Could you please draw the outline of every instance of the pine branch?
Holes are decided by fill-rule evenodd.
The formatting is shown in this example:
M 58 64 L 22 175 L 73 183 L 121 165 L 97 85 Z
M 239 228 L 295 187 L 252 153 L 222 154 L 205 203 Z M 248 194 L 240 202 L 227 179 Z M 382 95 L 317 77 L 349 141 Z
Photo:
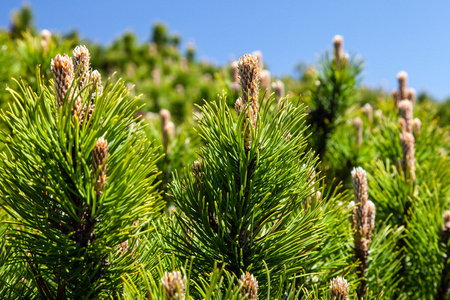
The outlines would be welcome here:
M 117 261 L 113 260 L 117 246 L 138 234 L 137 229 L 133 224 L 136 220 L 152 219 L 162 206 L 153 183 L 158 174 L 155 170 L 153 149 L 145 138 L 142 126 L 134 116 L 138 99 L 127 96 L 129 92 L 121 81 L 115 83 L 107 82 L 103 94 L 99 77 L 91 81 L 88 61 L 82 62 L 84 72 L 73 75 L 72 60 L 58 55 L 52 65 L 55 75 L 54 90 L 45 85 L 39 73 L 37 75 L 38 91 L 34 91 L 23 82 L 18 82 L 18 92 L 9 88 L 14 100 L 10 111 L 1 113 L 3 118 L 13 130 L 14 134 L 3 133 L 7 148 L 2 154 L 5 163 L 0 167 L 1 179 L 0 188 L 1 204 L 18 222 L 20 235 L 11 231 L 7 233 L 8 242 L 25 252 L 21 258 L 37 276 L 36 287 L 44 297 L 73 298 L 100 296 L 106 291 L 114 291 L 121 287 L 117 279 L 124 267 L 116 268 Z M 108 141 L 108 146 L 95 144 L 100 138 Z M 82 105 L 89 110 L 82 115 Z M 108 156 L 108 169 L 105 163 Z

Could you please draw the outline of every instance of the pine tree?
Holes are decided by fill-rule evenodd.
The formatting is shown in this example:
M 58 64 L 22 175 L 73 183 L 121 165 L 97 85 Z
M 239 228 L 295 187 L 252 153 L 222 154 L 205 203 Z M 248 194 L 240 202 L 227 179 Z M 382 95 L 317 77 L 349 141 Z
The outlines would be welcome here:
M 261 297 L 269 293 L 268 286 L 274 286 L 275 293 L 288 291 L 287 282 L 294 280 L 300 285 L 305 284 L 312 287 L 315 283 L 326 289 L 333 274 L 348 271 L 353 267 L 345 266 L 347 257 L 346 252 L 350 235 L 346 221 L 350 211 L 338 206 L 338 201 L 345 199 L 343 195 L 326 194 L 322 197 L 316 190 L 319 186 L 318 176 L 313 174 L 317 161 L 306 146 L 304 107 L 294 105 L 285 99 L 275 106 L 272 98 L 260 104 L 259 97 L 257 57 L 246 55 L 239 60 L 239 75 L 243 94 L 236 102 L 237 118 L 227 106 L 224 94 L 215 102 L 203 104 L 198 131 L 205 144 L 200 153 L 200 158 L 181 180 L 178 176 L 172 186 L 173 200 L 181 212 L 177 217 L 177 224 L 170 240 L 174 253 L 183 260 L 194 255 L 193 270 L 199 275 L 212 270 L 215 261 L 225 265 L 225 269 L 238 278 L 249 272 L 257 280 Z M 271 273 L 269 282 L 267 271 Z M 312 278 L 312 274 L 321 275 Z
M 374 131 L 371 146 L 378 154 L 378 160 L 369 166 L 369 186 L 376 209 L 376 215 L 392 228 L 397 228 L 403 232 L 396 240 L 397 248 L 402 254 L 395 260 L 402 265 L 397 271 L 399 283 L 392 297 L 397 298 L 442 299 L 448 291 L 445 285 L 448 269 L 448 264 L 445 258 L 448 250 L 445 238 L 444 212 L 450 207 L 448 156 L 437 149 L 449 149 L 449 143 L 445 137 L 445 131 L 438 128 L 435 120 L 423 120 L 423 123 L 414 118 L 413 108 L 419 104 L 415 103 L 412 93 L 408 93 L 406 72 L 400 72 L 398 76 L 399 82 L 399 91 L 394 93 L 394 98 L 389 108 L 397 107 L 398 115 L 386 112 L 385 118 Z
M 162 204 L 154 190 L 154 180 L 156 175 L 154 150 L 146 139 L 142 124 L 133 116 L 137 109 L 137 98 L 131 98 L 122 81 L 112 82 L 108 80 L 104 87 L 97 72 L 91 72 L 88 49 L 84 47 L 76 47 L 72 57 L 58 54 L 52 61 L 53 81 L 46 85 L 37 72 L 37 90 L 33 90 L 21 81 L 17 82 L 18 90 L 9 89 L 14 98 L 9 111 L 1 113 L 3 118 L 11 128 L 11 134 L 4 134 L 2 139 L 7 149 L 1 154 L 4 164 L 0 170 L 0 183 L 1 205 L 13 218 L 6 233 L 5 251 L 9 254 L 7 263 L 2 267 L 13 268 L 15 263 L 24 269 L 7 273 L 9 278 L 1 279 L 10 297 L 58 299 L 71 299 L 97 298 L 115 294 L 121 287 L 120 275 L 133 269 L 133 251 L 136 238 L 141 228 L 156 215 Z
M 323 159 L 327 147 L 328 141 L 347 110 L 355 100 L 355 94 L 359 89 L 360 74 L 362 69 L 362 61 L 355 57 L 350 58 L 343 50 L 343 37 L 338 35 L 333 38 L 334 50 L 334 54 L 330 58 L 328 53 L 321 59 L 320 66 L 321 68 L 314 86 L 310 90 L 309 103 L 311 111 L 308 116 L 308 123 L 311 125 L 310 130 L 311 134 L 310 143 L 321 159 Z

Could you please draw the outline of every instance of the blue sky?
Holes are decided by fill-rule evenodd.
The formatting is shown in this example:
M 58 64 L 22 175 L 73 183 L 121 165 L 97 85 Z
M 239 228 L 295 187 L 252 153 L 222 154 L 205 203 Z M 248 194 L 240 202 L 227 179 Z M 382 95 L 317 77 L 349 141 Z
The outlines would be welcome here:
M 65 1 L 31 0 L 30 3 L 35 15 L 35 23 L 38 28 L 66 33 L 73 29 L 79 30 L 82 37 L 107 45 L 125 31 L 134 31 L 141 41 L 149 41 L 152 24 L 157 21 L 165 22 L 172 33 L 180 33 L 185 47 L 187 41 L 195 41 L 199 57 L 222 64 L 243 54 L 258 50 L 262 51 L 265 61 L 273 75 L 294 74 L 295 65 L 300 62 L 313 63 L 319 54 L 331 48 L 331 40 L 336 33 L 344 36 L 344 48 L 351 54 L 360 54 L 365 61 L 363 83 L 372 87 L 382 86 L 389 91 L 396 87 L 396 74 L 403 69 L 409 73 L 409 85 L 419 92 L 426 91 L 439 100 L 443 100 L 450 96 L 450 1 L 363 1 L 349 0 L 286 1 L 282 0 L 236 1 L 191 0 L 139 1 L 107 1 L 89 0 Z M 20 7 L 23 1 L 3 0 L 0 16 L 0 27 L 9 27 L 10 11 Z

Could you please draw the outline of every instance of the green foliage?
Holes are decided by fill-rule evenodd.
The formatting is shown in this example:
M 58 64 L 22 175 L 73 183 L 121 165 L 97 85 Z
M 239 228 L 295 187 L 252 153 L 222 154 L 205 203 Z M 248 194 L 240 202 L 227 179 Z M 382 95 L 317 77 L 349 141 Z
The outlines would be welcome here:
M 10 89 L 14 99 L 9 112 L 3 112 L 2 116 L 11 128 L 11 134 L 5 134 L 2 139 L 7 149 L 1 154 L 5 164 L 1 169 L 1 205 L 15 219 L 9 223 L 6 235 L 8 246 L 14 249 L 14 259 L 8 262 L 26 267 L 27 275 L 23 277 L 30 292 L 30 298 L 39 297 L 53 298 L 66 297 L 82 298 L 116 291 L 120 286 L 119 275 L 131 267 L 129 255 L 126 259 L 117 255 L 117 245 L 136 236 L 139 231 L 134 221 L 142 222 L 155 217 L 155 213 L 162 207 L 154 191 L 153 182 L 156 176 L 154 153 L 142 129 L 142 123 L 137 123 L 133 115 L 136 110 L 137 98 L 130 98 L 123 82 L 107 82 L 103 95 L 93 98 L 95 108 L 88 122 L 79 123 L 78 117 L 70 116 L 76 97 L 82 97 L 84 106 L 90 103 L 92 90 L 90 86 L 79 92 L 74 91 L 79 81 L 74 82 L 66 97 L 65 102 L 58 112 L 53 89 L 41 82 L 39 71 L 37 77 L 38 90 L 34 91 L 22 82 L 18 82 L 18 91 Z M 109 149 L 107 174 L 108 183 L 102 195 L 96 194 L 92 162 L 92 152 L 98 137 L 103 137 L 108 141 Z M 17 292 L 17 286 L 9 286 Z
M 355 127 L 351 118 L 337 127 L 328 142 L 327 150 L 323 159 L 324 166 L 327 168 L 326 173 L 329 178 L 338 182 L 344 183 L 346 187 L 350 188 L 350 175 L 353 168 L 362 165 L 363 163 L 372 160 L 370 148 L 366 146 L 367 144 L 367 137 L 370 136 L 370 128 L 365 127 L 363 130 L 361 144 L 358 148 L 357 142 L 358 128 Z
M 177 170 L 182 170 L 184 166 L 191 165 L 197 157 L 196 151 L 200 146 L 199 138 L 194 129 L 196 125 L 193 120 L 190 122 L 185 122 L 178 128 L 174 127 L 173 136 L 171 136 L 171 133 L 164 133 L 164 129 L 160 118 L 153 114 L 145 119 L 147 124 L 145 127 L 145 131 L 148 139 L 152 141 L 157 145 L 161 145 L 156 151 L 162 158 L 157 161 L 157 168 L 161 171 L 158 178 L 161 183 L 158 188 L 163 191 L 163 196 L 167 203 L 170 204 L 171 200 L 167 193 L 167 186 L 173 181 L 173 172 Z M 167 134 L 167 145 L 164 144 L 164 134 Z
M 440 119 L 439 122 L 441 126 L 449 126 L 450 124 L 450 98 L 449 98 L 439 105 L 439 108 L 438 115 Z
M 332 233 L 326 229 L 332 223 L 324 221 L 340 213 L 334 206 L 325 204 L 327 200 L 315 201 L 309 177 L 317 162 L 307 150 L 304 132 L 305 117 L 302 106 L 297 107 L 287 102 L 282 106 L 271 106 L 273 99 L 261 104 L 258 130 L 252 132 L 252 146 L 250 150 L 244 149 L 244 137 L 241 131 L 245 121 L 243 113 L 237 120 L 225 103 L 225 95 L 216 102 L 207 103 L 201 108 L 202 116 L 199 120 L 199 133 L 205 143 L 200 154 L 201 160 L 196 175 L 188 172 L 183 180 L 177 179 L 173 184 L 174 201 L 183 213 L 176 218 L 183 234 L 175 233 L 171 240 L 175 253 L 185 258 L 194 255 L 194 270 L 201 272 L 210 272 L 215 261 L 223 263 L 228 270 L 239 277 L 243 272 L 248 271 L 255 275 L 261 287 L 262 295 L 269 294 L 266 269 L 272 274 L 271 281 L 275 291 L 281 278 L 291 278 L 297 273 L 301 282 L 313 275 L 328 278 L 325 270 L 321 268 L 328 257 L 337 257 L 342 248 L 338 243 L 331 246 L 325 243 Z M 340 264 L 338 260 L 330 265 L 343 267 L 342 259 Z M 346 224 L 335 222 L 339 231 L 339 226 L 347 228 Z M 311 201 L 309 208 L 301 206 Z
M 432 299 L 436 295 L 441 278 L 443 268 L 446 268 L 444 259 L 447 247 L 442 245 L 441 239 L 442 223 L 444 211 L 448 210 L 450 202 L 449 185 L 450 171 L 448 158 L 429 153 L 432 149 L 428 145 L 420 141 L 421 137 L 433 140 L 433 135 L 422 132 L 416 143 L 417 150 L 416 154 L 417 162 L 416 181 L 412 183 L 406 179 L 399 165 L 395 167 L 389 159 L 384 162 L 380 160 L 373 166 L 369 182 L 371 189 L 370 193 L 377 209 L 377 218 L 388 221 L 391 227 L 399 226 L 404 228 L 404 234 L 397 237 L 397 245 L 402 252 L 400 261 L 402 266 L 396 273 L 400 275 L 398 289 L 394 294 L 395 297 L 409 297 L 413 295 L 421 299 Z
M 6 109 L 11 98 L 9 94 L 6 90 L 7 85 L 11 82 L 10 78 L 19 71 L 19 65 L 15 54 L 14 43 L 6 32 L 0 31 L 0 64 L 3 68 L 0 68 L 0 109 Z M 1 128 L 5 128 L 4 124 L 1 124 Z
M 375 232 L 370 245 L 369 267 L 366 275 L 369 289 L 376 295 L 383 295 L 383 299 L 395 298 L 399 285 L 401 279 L 398 274 L 401 268 L 402 253 L 397 247 L 397 242 L 400 238 L 403 232 L 403 227 L 393 229 L 385 223 L 388 223 L 377 216 L 379 220 L 375 228 Z
M 155 23 L 157 24 L 154 24 L 153 29 L 151 40 L 156 44 L 158 51 L 170 51 L 169 47 L 177 48 L 179 46 L 180 42 L 180 37 L 175 35 L 172 36 L 168 34 L 167 27 L 163 24 L 159 23 Z
M 35 31 L 33 21 L 33 14 L 30 6 L 26 4 L 22 6 L 22 8 L 18 11 L 14 11 L 11 18 L 11 24 L 10 33 L 12 38 L 16 39 L 21 37 L 22 33 L 26 32 L 27 31 L 31 31 L 31 32 Z
M 322 158 L 327 148 L 327 142 L 338 124 L 342 121 L 342 117 L 350 106 L 355 100 L 355 94 L 359 88 L 359 78 L 362 68 L 362 61 L 358 58 L 343 58 L 338 61 L 335 57 L 331 58 L 328 53 L 321 59 L 319 73 L 315 85 L 311 87 L 310 94 L 310 98 L 308 102 L 311 110 L 308 115 L 308 122 L 310 125 L 310 133 L 312 133 L 310 140 L 310 144 L 316 151 L 318 155 Z
M 52 36 L 47 40 L 40 36 L 36 36 L 28 31 L 23 33 L 23 38 L 16 41 L 17 45 L 17 51 L 19 55 L 20 63 L 22 67 L 21 72 L 23 74 L 21 78 L 31 85 L 35 90 L 38 89 L 36 78 L 30 75 L 35 73 L 36 67 L 40 65 L 41 74 L 47 78 L 51 78 L 50 66 L 51 60 L 57 53 L 68 53 L 71 51 L 69 45 L 71 41 L 61 41 L 58 36 Z
M 0 83 L 9 90 L 0 90 L 2 165 L 0 169 L 0 294 L 7 299 L 76 298 L 163 299 L 167 296 L 162 279 L 167 272 L 178 271 L 185 277 L 185 299 L 245 299 L 239 277 L 248 271 L 257 277 L 259 299 L 330 299 L 330 280 L 343 275 L 349 284 L 349 299 L 355 299 L 362 284 L 367 283 L 366 299 L 444 299 L 448 290 L 450 269 L 448 239 L 450 224 L 445 223 L 442 216 L 450 207 L 450 143 L 446 110 L 449 102 L 437 104 L 426 94 L 420 94 L 414 104 L 415 115 L 421 122 L 421 132 L 414 130 L 416 180 L 411 182 L 402 170 L 401 128 L 395 102 L 381 91 L 360 87 L 361 59 L 324 55 L 317 65 L 300 65 L 298 77 L 282 77 L 288 97 L 275 100 L 261 92 L 260 98 L 269 98 L 262 105 L 251 149 L 244 148 L 245 113 L 237 118 L 232 109 L 240 90 L 229 66 L 216 66 L 196 60 L 195 48 L 179 49 L 181 38 L 171 34 L 165 25 L 154 24 L 149 43 L 140 43 L 132 32 L 127 32 L 107 46 L 81 40 L 77 31 L 64 35 L 36 35 L 29 6 L 14 15 L 10 32 L 0 32 Z M 49 66 L 52 56 L 79 44 L 86 44 L 93 58 L 92 67 L 107 76 L 115 72 L 124 80 L 108 82 L 102 96 L 93 98 L 95 109 L 89 121 L 80 124 L 70 113 L 79 94 L 84 106 L 90 104 L 93 86 L 89 85 L 80 91 L 73 88 L 60 112 L 56 107 Z M 357 165 L 368 171 L 369 197 L 376 206 L 376 222 L 369 246 L 366 272 L 360 276 L 353 235 L 350 172 Z M 106 190 L 97 197 L 93 176 L 93 149 L 99 137 L 106 138 L 109 148 Z M 156 114 L 167 108 L 172 116 L 173 133 L 169 133 Z M 358 130 L 353 124 L 357 117 L 363 122 L 361 144 L 357 148 Z M 361 107 L 368 103 L 377 111 L 372 118 Z M 228 94 L 211 103 L 201 99 L 215 99 L 219 90 Z M 81 238 L 79 232 L 93 233 L 91 238 Z M 42 72 L 36 78 L 33 73 L 39 64 Z M 200 160 L 192 172 L 190 167 L 195 159 Z M 19 75 L 18 83 L 9 78 Z

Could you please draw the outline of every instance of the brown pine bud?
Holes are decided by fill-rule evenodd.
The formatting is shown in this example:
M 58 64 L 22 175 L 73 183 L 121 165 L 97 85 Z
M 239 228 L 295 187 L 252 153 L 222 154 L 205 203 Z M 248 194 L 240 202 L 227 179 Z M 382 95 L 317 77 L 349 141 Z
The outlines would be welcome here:
M 75 115 L 79 116 L 81 112 L 83 107 L 82 102 L 82 98 L 78 96 L 75 100 L 75 102 L 74 106 L 72 110 L 72 114 L 73 116 Z
M 358 167 L 353 169 L 351 173 L 352 177 L 352 183 L 354 191 L 355 203 L 357 204 L 361 203 L 364 207 L 365 206 L 368 200 L 368 192 L 367 175 L 366 171 L 362 168 Z
M 121 243 L 118 245 L 117 246 L 119 252 L 119 256 L 120 255 L 127 252 L 128 250 L 129 243 L 128 240 L 125 240 L 125 241 Z
M 167 212 L 170 214 L 178 212 L 177 211 L 177 210 L 176 206 L 172 205 L 171 205 L 167 208 Z
M 102 78 L 100 73 L 96 70 L 94 70 L 91 74 L 90 82 L 94 85 L 92 85 L 92 90 L 91 95 L 92 93 L 91 99 L 93 99 L 97 96 L 99 96 L 103 93 Z
M 270 93 L 271 85 L 270 86 L 271 80 L 271 76 L 270 71 L 266 70 L 262 70 L 260 73 L 260 85 L 262 90 L 265 91 L 266 91 L 266 95 L 267 97 Z
M 258 66 L 260 70 L 263 70 L 264 66 L 263 59 L 263 55 L 261 51 L 255 51 L 251 54 L 258 59 Z
M 358 277 L 362 280 L 358 291 L 358 297 L 362 298 L 365 294 L 367 281 L 365 277 L 366 272 L 367 274 L 369 250 L 369 244 L 371 241 L 372 232 L 375 225 L 375 206 L 373 202 L 368 199 L 367 173 L 362 168 L 358 167 L 352 171 L 352 181 L 354 190 L 355 202 L 357 206 L 353 208 L 353 220 L 352 227 L 354 235 L 355 255 L 356 260 L 359 262 L 357 269 Z
M 442 229 L 441 236 L 441 240 L 444 245 L 447 245 L 450 237 L 450 210 L 448 210 L 444 212 L 443 217 L 443 221 L 444 223 Z
M 275 93 L 276 98 L 278 98 L 279 99 L 284 97 L 285 95 L 285 87 L 283 82 L 279 80 L 276 81 L 272 83 L 272 87 Z
M 403 71 L 400 71 L 397 75 L 398 82 L 399 84 L 399 88 L 406 88 L 407 84 L 407 80 L 408 76 L 407 72 Z
M 400 116 L 405 120 L 406 130 L 407 132 L 412 133 L 413 127 L 413 108 L 412 103 L 408 100 L 401 100 L 398 104 L 398 108 Z
M 194 161 L 192 167 L 191 167 L 193 174 L 194 174 L 196 183 L 198 188 L 200 188 L 200 185 L 202 181 L 203 177 L 201 170 L 200 164 L 199 161 Z
M 373 107 L 368 103 L 366 103 L 361 109 L 362 112 L 367 115 L 368 119 L 370 124 L 372 124 L 373 120 Z
M 151 75 L 153 83 L 153 85 L 157 87 L 161 85 L 161 71 L 158 69 L 154 69 L 153 71 L 152 69 Z
M 95 180 L 95 189 L 98 195 L 102 194 L 106 184 L 107 180 L 106 172 L 107 170 L 108 146 L 107 140 L 102 137 L 100 137 L 94 147 L 93 152 L 93 173 Z
M 259 85 L 260 78 L 259 73 L 258 61 L 257 57 L 250 55 L 246 54 L 240 58 L 238 63 L 239 73 L 240 82 L 243 96 L 242 99 L 244 106 L 250 101 L 253 112 L 257 113 L 258 111 L 259 105 L 258 101 Z
M 159 114 L 161 119 L 162 128 L 171 120 L 171 116 L 170 111 L 169 111 L 166 109 L 161 109 Z
M 230 65 L 231 69 L 231 73 L 232 81 L 238 83 L 239 81 L 239 70 L 238 63 L 237 61 L 233 61 Z
M 347 280 L 342 277 L 338 276 L 331 281 L 330 288 L 330 299 L 333 300 L 347 300 L 348 298 L 349 290 L 349 286 Z
M 167 149 L 168 149 L 170 140 L 173 139 L 175 132 L 175 126 L 173 122 L 169 121 L 164 127 L 162 131 L 163 139 L 163 144 L 166 150 Z
M 320 201 L 322 195 L 321 191 L 317 191 L 315 195 L 317 201 Z
M 416 93 L 415 89 L 411 88 L 408 91 L 407 95 L 407 99 L 413 104 L 415 103 L 416 97 Z
M 96 105 L 93 104 L 89 105 L 88 109 L 85 108 L 87 107 L 83 107 L 83 108 L 80 113 L 79 118 L 79 126 L 81 126 L 85 123 L 88 124 L 93 112 L 95 108 L 95 106 Z M 86 111 L 86 109 L 87 110 L 87 114 Z M 85 119 L 86 117 L 86 121 Z
M 173 138 L 175 134 L 175 127 L 174 123 L 170 121 L 169 124 L 168 122 L 164 128 L 164 130 L 171 139 L 173 139 Z
M 51 70 L 53 74 L 54 82 L 54 88 L 57 107 L 58 111 L 63 104 L 65 97 L 71 86 L 74 78 L 73 63 L 69 56 L 65 54 L 63 55 L 58 54 L 51 62 Z M 70 102 L 70 94 L 68 99 Z
M 175 129 L 174 123 L 169 120 L 171 120 L 171 116 L 170 112 L 166 109 L 162 109 L 160 112 L 161 122 L 162 137 L 163 145 L 164 149 L 167 151 L 170 137 L 171 138 L 173 138 Z
M 406 71 L 401 71 L 397 74 L 398 86 L 398 101 L 404 100 L 408 99 L 408 87 L 407 89 L 408 83 L 408 73 L 404 72 Z
M 408 74 L 404 71 L 400 71 L 397 75 L 398 82 L 399 88 L 399 100 L 403 100 L 407 99 L 408 96 L 407 83 Z
M 334 51 L 334 57 L 337 63 L 339 63 L 342 61 L 343 57 L 343 37 L 340 35 L 335 35 L 333 39 Z
M 46 29 L 45 29 L 40 32 L 40 34 L 41 38 L 46 41 L 49 42 L 50 42 L 50 41 L 52 37 L 52 35 L 50 31 Z
M 415 181 L 415 148 L 414 146 L 415 142 L 413 134 L 409 132 L 403 132 L 400 136 L 401 145 L 402 149 L 403 157 L 402 164 L 403 174 L 404 172 L 406 178 L 410 178 L 413 181 Z
M 362 142 L 363 134 L 363 122 L 360 117 L 356 117 L 353 122 L 353 126 L 355 127 L 357 131 L 356 143 L 356 147 L 358 150 Z
M 288 133 L 286 136 L 286 141 L 289 141 L 292 136 L 291 133 Z
M 165 295 L 166 300 L 185 300 L 185 284 L 186 278 L 182 276 L 180 271 L 174 271 L 172 272 L 165 272 L 164 276 L 161 280 Z
M 250 105 L 247 110 L 246 115 L 246 119 L 251 125 L 244 124 L 243 128 L 245 144 L 246 149 L 251 149 L 251 127 L 256 128 L 256 123 L 258 112 L 259 106 L 258 101 L 259 85 L 258 87 L 259 79 L 259 73 L 258 62 L 257 58 L 251 55 L 245 55 L 240 58 L 238 63 L 239 71 L 240 82 L 242 91 L 242 96 L 241 100 L 244 107 L 250 102 Z
M 258 282 L 254 276 L 248 272 L 246 272 L 246 273 L 242 275 L 239 281 L 241 288 L 240 292 L 241 296 L 247 296 L 247 300 L 257 300 L 258 286 Z
M 443 216 L 444 222 L 444 226 L 450 229 L 450 210 L 448 210 L 444 212 Z
M 392 97 L 394 101 L 395 107 L 399 106 L 398 105 L 399 100 L 400 102 L 399 96 L 397 90 L 393 90 L 391 94 L 392 94 Z
M 375 207 L 372 201 L 368 200 L 368 193 L 367 176 L 366 171 L 359 167 L 352 170 L 352 182 L 354 190 L 355 203 L 359 205 L 353 209 L 353 222 L 354 238 L 355 248 L 363 253 L 368 253 L 368 245 L 371 239 L 372 233 L 375 223 Z
M 233 61 L 230 66 L 231 68 L 231 78 L 232 76 L 231 88 L 236 92 L 238 92 L 240 88 L 239 81 L 239 72 L 238 63 L 237 61 Z
M 201 178 L 201 170 L 199 161 L 195 160 L 197 161 L 194 161 L 191 169 L 194 174 L 195 175 Z
M 376 118 L 380 120 L 383 119 L 383 113 L 380 109 L 376 109 L 374 114 Z
M 49 49 L 49 44 L 51 40 L 52 36 L 51 32 L 49 30 L 45 29 L 40 32 L 41 40 L 41 45 L 44 51 L 44 53 L 47 53 Z
M 366 205 L 366 209 L 367 221 L 365 225 L 363 232 L 369 240 L 371 237 L 373 232 L 372 232 L 375 226 L 375 219 L 376 211 L 374 203 L 370 200 L 368 200 Z
M 78 45 L 73 51 L 73 58 L 72 56 L 74 71 L 76 78 L 79 78 L 78 86 L 80 91 L 86 86 L 90 72 L 90 54 L 87 48 L 84 46 Z
M 407 129 L 406 123 L 405 119 L 401 118 L 400 119 L 399 117 L 398 122 L 402 129 L 402 131 L 406 131 Z
M 420 119 L 416 118 L 414 118 L 412 122 L 413 129 L 415 134 L 418 135 L 420 135 L 421 131 L 421 123 Z

